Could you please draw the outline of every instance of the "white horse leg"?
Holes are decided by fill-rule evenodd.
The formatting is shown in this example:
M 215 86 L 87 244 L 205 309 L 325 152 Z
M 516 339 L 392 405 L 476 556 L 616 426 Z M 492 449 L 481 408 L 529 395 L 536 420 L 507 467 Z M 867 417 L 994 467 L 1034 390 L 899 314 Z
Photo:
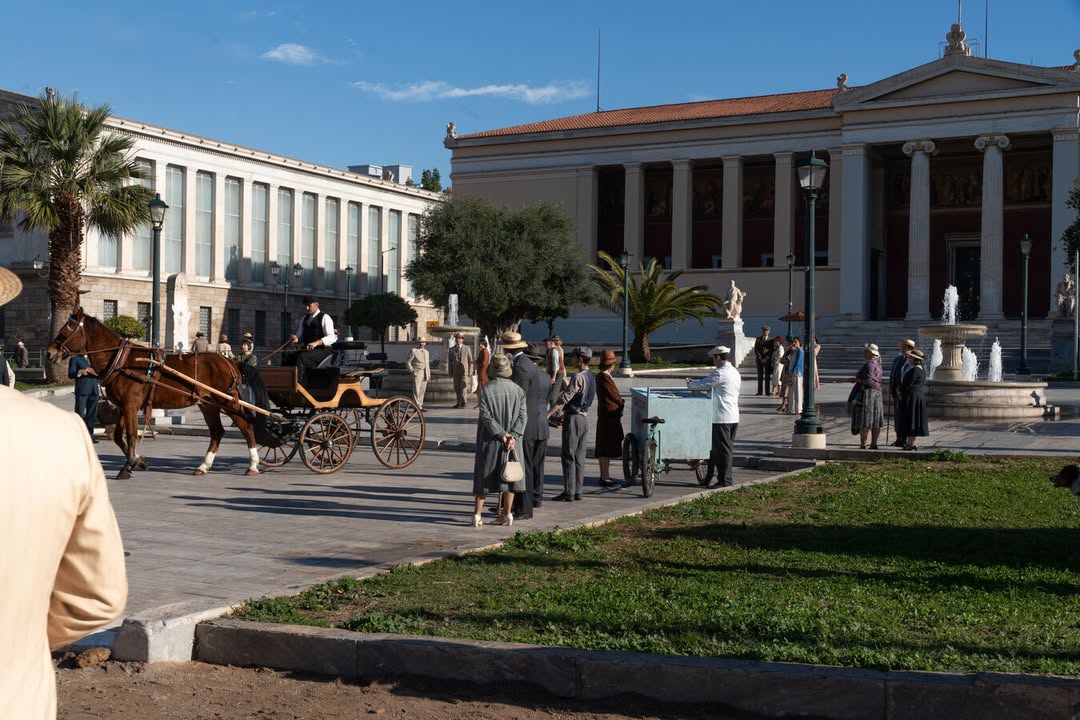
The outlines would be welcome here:
M 251 475 L 259 474 L 258 466 L 260 461 L 258 449 L 257 447 L 249 448 L 249 455 L 250 461 L 248 471 L 244 474 Z
M 202 463 L 198 467 L 195 472 L 196 475 L 202 475 L 207 473 L 212 466 L 216 456 L 213 451 L 208 451 Z

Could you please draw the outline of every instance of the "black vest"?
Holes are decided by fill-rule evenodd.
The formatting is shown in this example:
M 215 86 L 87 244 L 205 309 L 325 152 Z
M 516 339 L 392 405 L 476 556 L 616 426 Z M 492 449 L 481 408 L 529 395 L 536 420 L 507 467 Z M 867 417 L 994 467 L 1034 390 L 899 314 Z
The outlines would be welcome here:
M 301 344 L 306 345 L 317 340 L 321 340 L 324 336 L 322 321 L 324 313 L 320 311 L 312 316 L 306 315 L 301 323 L 302 329 Z

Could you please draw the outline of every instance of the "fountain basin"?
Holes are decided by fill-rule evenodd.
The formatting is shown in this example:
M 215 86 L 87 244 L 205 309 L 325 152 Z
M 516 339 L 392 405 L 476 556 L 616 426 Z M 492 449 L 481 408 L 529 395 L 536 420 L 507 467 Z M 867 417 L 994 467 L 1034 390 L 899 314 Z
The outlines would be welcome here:
M 1016 382 L 956 381 L 940 380 L 936 377 L 928 383 L 927 405 L 930 417 L 974 420 L 997 421 L 1041 418 L 1044 413 L 1046 382 Z M 1037 406 L 1033 393 L 1038 394 L 1039 402 Z
M 960 381 L 962 377 L 962 351 L 965 340 L 981 337 L 985 335 L 987 329 L 986 325 L 964 324 L 919 326 L 918 333 L 921 338 L 941 339 L 942 362 L 934 372 L 934 381 Z

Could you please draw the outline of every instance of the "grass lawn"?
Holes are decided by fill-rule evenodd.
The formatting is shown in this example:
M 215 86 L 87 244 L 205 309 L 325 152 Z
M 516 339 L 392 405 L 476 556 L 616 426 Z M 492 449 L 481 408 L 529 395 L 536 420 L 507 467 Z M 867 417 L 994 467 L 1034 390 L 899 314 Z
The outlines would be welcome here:
M 559 533 L 519 533 L 502 549 L 396 570 L 364 581 L 345 579 L 322 585 L 297 596 L 250 601 L 235 614 L 249 620 L 326 625 L 357 630 L 687 655 L 716 656 L 896 669 L 1023 672 L 1080 675 L 1080 508 L 1066 490 L 1051 488 L 1046 476 L 1060 469 L 1061 460 L 973 460 L 954 455 L 955 460 L 901 460 L 871 465 L 829 465 L 784 481 L 711 496 L 595 528 Z

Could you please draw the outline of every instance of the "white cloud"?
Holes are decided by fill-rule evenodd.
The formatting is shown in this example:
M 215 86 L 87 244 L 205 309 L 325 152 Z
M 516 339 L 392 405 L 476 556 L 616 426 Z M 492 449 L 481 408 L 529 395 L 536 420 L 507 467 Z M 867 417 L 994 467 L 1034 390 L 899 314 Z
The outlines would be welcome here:
M 289 64 L 309 66 L 326 61 L 316 51 L 311 48 L 295 43 L 283 43 L 262 54 L 260 58 Z
M 397 86 L 392 86 L 364 81 L 357 81 L 352 85 L 362 91 L 372 93 L 386 100 L 424 102 L 436 100 L 481 96 L 504 97 L 521 101 L 530 104 L 550 104 L 583 97 L 589 94 L 588 88 L 582 83 L 552 83 L 539 87 L 532 87 L 526 84 L 492 84 L 471 88 L 456 87 L 444 81 L 427 81 Z

